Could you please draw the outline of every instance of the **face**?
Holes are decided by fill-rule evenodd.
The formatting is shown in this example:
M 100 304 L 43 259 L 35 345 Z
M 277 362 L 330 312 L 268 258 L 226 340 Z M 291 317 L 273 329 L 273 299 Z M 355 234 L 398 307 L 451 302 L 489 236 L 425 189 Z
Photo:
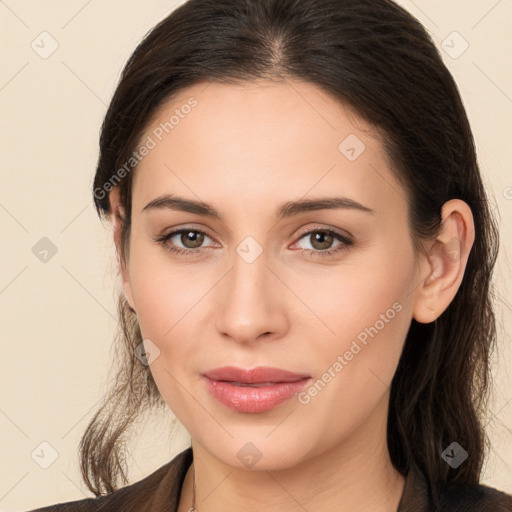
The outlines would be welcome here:
M 370 433 L 385 426 L 389 389 L 411 320 L 418 269 L 409 231 L 405 193 L 393 176 L 379 137 L 360 117 L 312 84 L 296 82 L 281 83 L 261 82 L 239 85 L 203 84 L 189 88 L 160 109 L 142 139 L 148 149 L 134 174 L 129 258 L 124 277 L 124 293 L 135 311 L 150 355 L 150 370 L 165 401 L 195 441 L 224 463 L 241 468 L 240 450 L 257 450 L 262 456 L 257 468 L 286 468 L 341 445 L 354 443 L 359 432 Z M 226 394 L 223 402 L 213 395 L 204 373 L 224 365 L 247 369 L 264 366 L 283 369 L 308 378 L 290 386 L 275 384 L 267 394 L 277 400 L 244 402 L 247 395 L 266 394 L 255 387 L 223 385 L 236 395 Z M 165 196 L 208 204 L 219 216 L 155 199 Z M 340 200 L 305 208 L 294 206 L 297 201 L 316 201 L 327 198 Z M 290 389 L 295 393 L 283 400 L 283 392 Z

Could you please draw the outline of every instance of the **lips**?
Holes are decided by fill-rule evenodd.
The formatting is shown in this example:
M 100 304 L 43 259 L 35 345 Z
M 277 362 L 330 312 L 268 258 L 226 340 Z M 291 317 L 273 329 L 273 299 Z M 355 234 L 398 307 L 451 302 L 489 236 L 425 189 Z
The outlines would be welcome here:
M 225 366 L 207 371 L 203 375 L 212 380 L 228 382 L 243 385 L 269 385 L 282 382 L 294 382 L 309 377 L 309 375 L 295 373 L 282 369 L 270 367 L 258 367 L 248 370 L 231 366 Z
M 300 392 L 306 384 L 312 380 L 309 375 L 290 372 L 282 369 L 267 367 L 259 367 L 249 370 L 233 367 L 224 367 L 211 370 L 203 374 L 205 385 L 210 394 L 221 403 L 229 408 L 238 412 L 251 413 L 261 413 L 271 410 Z

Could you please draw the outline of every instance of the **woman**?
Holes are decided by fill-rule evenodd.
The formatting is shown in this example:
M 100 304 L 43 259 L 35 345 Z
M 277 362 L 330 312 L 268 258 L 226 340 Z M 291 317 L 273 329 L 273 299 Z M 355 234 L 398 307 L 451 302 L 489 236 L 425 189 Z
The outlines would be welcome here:
M 487 441 L 482 419 L 488 391 L 489 358 L 496 336 L 490 281 L 498 249 L 498 235 L 478 168 L 470 126 L 456 86 L 428 34 L 415 18 L 389 0 L 189 0 L 156 26 L 139 45 L 126 66 L 102 126 L 99 161 L 94 182 L 94 199 L 99 215 L 112 221 L 122 287 L 119 303 L 123 365 L 115 385 L 82 437 L 81 456 L 83 478 L 96 497 L 39 510 L 223 511 L 228 510 L 420 511 L 512 511 L 512 496 L 479 484 Z M 123 434 L 146 407 L 168 406 L 191 435 L 192 446 L 140 482 L 119 489 L 119 476 L 125 478 Z

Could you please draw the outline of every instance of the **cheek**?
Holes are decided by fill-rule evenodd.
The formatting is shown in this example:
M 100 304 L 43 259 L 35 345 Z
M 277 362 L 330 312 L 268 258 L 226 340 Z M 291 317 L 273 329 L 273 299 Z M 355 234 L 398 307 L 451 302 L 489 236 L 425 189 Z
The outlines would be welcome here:
M 130 284 L 136 307 L 139 322 L 143 336 L 151 339 L 160 340 L 160 344 L 171 338 L 182 322 L 188 323 L 198 311 L 193 308 L 209 290 L 208 280 L 198 278 L 194 273 L 193 265 L 179 265 L 172 261 L 171 257 L 164 249 L 137 242 L 134 246 L 130 261 Z
M 412 251 L 402 250 L 400 257 L 391 246 L 382 246 L 381 250 L 373 251 L 363 260 L 333 269 L 329 279 L 317 279 L 315 283 L 323 285 L 314 289 L 308 286 L 303 289 L 309 308 L 317 314 L 314 320 L 315 329 L 323 335 L 316 335 L 315 356 L 317 376 L 321 379 L 320 388 L 327 380 L 325 398 L 329 402 L 336 402 L 341 407 L 356 411 L 374 404 L 390 384 L 396 369 L 411 320 L 411 283 L 414 278 L 414 263 Z
M 380 337 L 395 339 L 395 328 L 400 332 L 404 329 L 401 320 L 396 320 L 406 315 L 398 313 L 397 309 L 405 310 L 413 296 L 408 295 L 414 276 L 414 261 L 411 253 L 406 247 L 400 254 L 390 245 L 376 245 L 370 250 L 352 256 L 338 266 L 318 270 L 314 273 L 298 272 L 289 278 L 295 283 L 294 287 L 309 311 L 307 314 L 313 324 L 322 329 L 324 337 L 330 346 L 336 345 L 338 349 L 343 349 L 347 341 L 359 337 L 364 343 L 366 329 L 376 325 Z
M 348 436 L 360 430 L 371 415 L 387 414 L 381 407 L 385 407 L 384 397 L 389 391 L 398 363 L 409 324 L 408 311 L 399 300 L 390 304 L 389 295 L 383 294 L 372 297 L 372 303 L 367 302 L 367 308 L 360 311 L 357 317 L 351 315 L 352 306 L 348 304 L 345 311 L 339 311 L 337 324 L 333 318 L 331 322 L 336 332 L 336 336 L 327 336 L 311 350 L 311 359 L 315 377 L 310 388 L 306 388 L 298 401 L 305 406 L 304 412 L 311 421 L 310 428 L 313 437 L 315 428 L 323 427 L 323 438 L 326 443 L 335 443 L 340 436 Z
M 201 339 L 196 327 L 202 323 L 199 318 L 200 308 L 196 307 L 207 292 L 210 286 L 207 281 L 198 281 L 186 267 L 174 264 L 167 260 L 165 251 L 156 251 L 139 247 L 132 253 L 130 273 L 130 282 L 136 306 L 138 321 L 143 339 L 149 339 L 157 348 L 159 352 L 158 357 L 150 364 L 150 370 L 161 395 L 171 409 L 182 411 L 188 408 L 186 388 L 188 376 L 194 373 L 194 340 Z

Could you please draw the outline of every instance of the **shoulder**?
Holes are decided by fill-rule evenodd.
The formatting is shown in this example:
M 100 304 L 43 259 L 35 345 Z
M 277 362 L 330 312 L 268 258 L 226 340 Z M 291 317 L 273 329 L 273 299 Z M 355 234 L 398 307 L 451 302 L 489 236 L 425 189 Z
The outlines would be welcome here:
M 422 470 L 414 464 L 407 475 L 403 495 L 397 512 L 512 512 L 512 496 L 496 489 L 480 484 L 471 485 L 465 484 L 454 484 L 443 487 L 439 491 L 439 507 L 434 506 L 433 489 L 427 480 Z
M 460 485 L 447 488 L 443 494 L 442 507 L 442 512 L 512 512 L 512 495 L 507 494 L 494 488 L 483 485 L 464 486 Z
M 178 499 L 186 472 L 192 461 L 192 450 L 190 447 L 175 456 L 172 460 L 141 480 L 103 496 L 95 498 L 89 498 L 56 504 L 33 510 L 28 512 L 63 512 L 116 511 L 123 510 L 123 512 L 162 511 L 171 511 L 177 508 Z

